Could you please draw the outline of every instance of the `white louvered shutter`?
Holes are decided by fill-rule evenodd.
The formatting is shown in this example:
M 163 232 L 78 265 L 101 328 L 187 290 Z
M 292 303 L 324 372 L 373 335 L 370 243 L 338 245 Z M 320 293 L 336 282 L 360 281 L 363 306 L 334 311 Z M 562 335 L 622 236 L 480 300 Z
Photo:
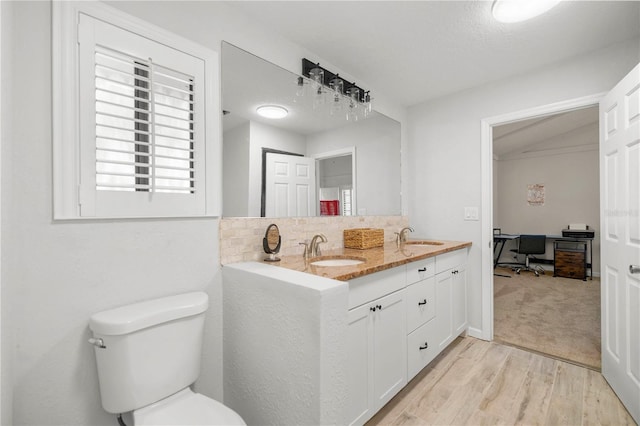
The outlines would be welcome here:
M 134 33 L 87 16 L 81 16 L 80 23 L 80 161 L 80 214 L 84 217 L 151 217 L 204 215 L 206 194 L 205 187 L 204 62 L 200 59 Z

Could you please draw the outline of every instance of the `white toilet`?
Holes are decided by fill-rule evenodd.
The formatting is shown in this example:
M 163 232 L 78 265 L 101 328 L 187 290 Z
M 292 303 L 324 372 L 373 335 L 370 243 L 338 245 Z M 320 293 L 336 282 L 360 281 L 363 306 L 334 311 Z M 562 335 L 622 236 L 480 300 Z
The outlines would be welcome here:
M 189 387 L 199 377 L 204 318 L 208 305 L 208 296 L 200 291 L 133 304 L 92 315 L 89 325 L 94 337 L 90 341 L 95 347 L 101 397 L 103 408 L 108 412 L 117 414 L 130 412 L 135 425 L 246 425 L 241 417 L 233 410 L 214 400 L 194 392 Z

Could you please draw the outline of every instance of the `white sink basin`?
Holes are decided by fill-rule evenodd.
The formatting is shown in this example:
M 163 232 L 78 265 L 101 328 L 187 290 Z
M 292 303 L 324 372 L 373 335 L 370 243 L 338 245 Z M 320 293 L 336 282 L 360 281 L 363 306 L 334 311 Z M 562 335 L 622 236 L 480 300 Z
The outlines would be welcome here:
M 316 266 L 332 267 L 341 266 L 349 266 L 356 265 L 364 263 L 364 261 L 359 259 L 349 258 L 336 258 L 334 259 L 323 259 L 312 261 L 311 260 L 310 264 Z

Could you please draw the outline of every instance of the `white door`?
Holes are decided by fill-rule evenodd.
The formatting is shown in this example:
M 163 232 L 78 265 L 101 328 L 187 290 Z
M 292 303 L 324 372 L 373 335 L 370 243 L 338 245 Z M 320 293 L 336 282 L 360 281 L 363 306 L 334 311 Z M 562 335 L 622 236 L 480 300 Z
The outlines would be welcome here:
M 316 197 L 315 170 L 315 160 L 311 158 L 281 154 L 268 153 L 266 157 L 265 217 L 290 217 L 315 216 L 316 212 L 315 201 Z
M 600 102 L 600 128 L 601 248 L 602 364 L 602 373 L 635 420 L 640 423 L 640 272 L 632 272 L 632 265 L 640 265 L 640 76 L 639 64 Z

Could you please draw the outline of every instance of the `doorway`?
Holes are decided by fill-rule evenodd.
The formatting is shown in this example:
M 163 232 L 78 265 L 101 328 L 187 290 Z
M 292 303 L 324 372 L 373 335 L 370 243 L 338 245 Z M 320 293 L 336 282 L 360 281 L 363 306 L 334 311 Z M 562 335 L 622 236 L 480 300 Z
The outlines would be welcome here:
M 603 95 L 599 94 L 562 102 L 485 119 L 481 121 L 482 133 L 481 137 L 482 185 L 484 199 L 494 200 L 495 196 L 494 178 L 495 174 L 494 165 L 493 138 L 494 128 L 500 126 L 531 119 L 547 117 L 554 114 L 564 113 L 589 107 L 597 106 Z M 482 206 L 482 306 L 482 333 L 480 337 L 487 340 L 494 340 L 494 262 L 493 228 L 498 226 L 494 222 L 494 202 L 485 202 Z
M 599 110 L 596 105 L 493 126 L 493 188 L 493 224 L 510 239 L 501 239 L 501 249 L 494 276 L 494 340 L 598 370 L 601 366 L 599 252 L 599 234 L 588 244 L 585 240 L 579 244 L 557 239 L 567 227 L 597 229 L 600 222 L 599 171 Z M 555 271 L 555 247 L 574 246 L 584 247 L 590 253 L 566 251 L 575 257 L 582 255 L 582 264 L 572 257 L 571 273 L 583 276 L 570 278 L 560 263 Z M 517 253 L 522 238 L 510 238 L 523 234 L 537 235 L 542 247 L 526 258 L 531 270 L 524 269 L 525 255 Z

